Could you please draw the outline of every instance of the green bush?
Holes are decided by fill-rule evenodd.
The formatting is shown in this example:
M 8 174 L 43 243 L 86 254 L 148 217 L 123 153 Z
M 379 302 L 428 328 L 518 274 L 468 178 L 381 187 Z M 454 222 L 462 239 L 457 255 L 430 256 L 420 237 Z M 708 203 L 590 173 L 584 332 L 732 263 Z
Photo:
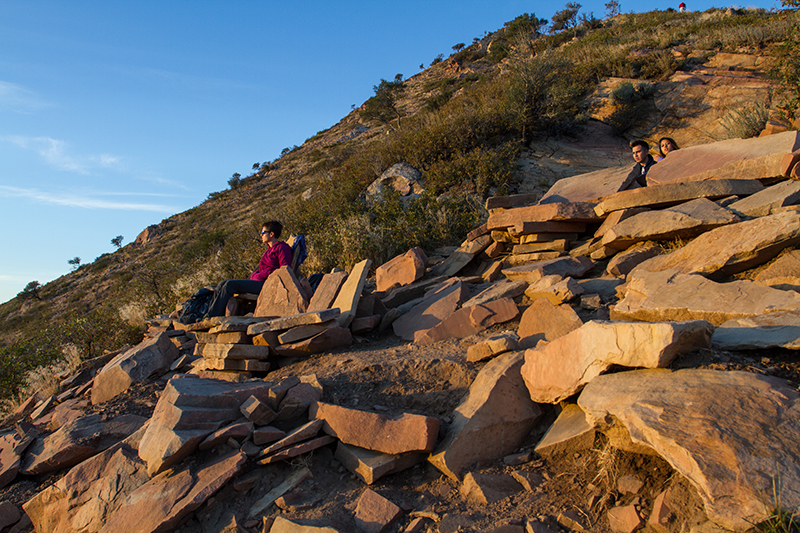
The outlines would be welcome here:
M 764 128 L 771 112 L 765 102 L 757 102 L 754 104 L 741 104 L 736 108 L 731 109 L 721 118 L 721 123 L 728 133 L 730 138 L 740 138 L 744 139 L 757 137 Z

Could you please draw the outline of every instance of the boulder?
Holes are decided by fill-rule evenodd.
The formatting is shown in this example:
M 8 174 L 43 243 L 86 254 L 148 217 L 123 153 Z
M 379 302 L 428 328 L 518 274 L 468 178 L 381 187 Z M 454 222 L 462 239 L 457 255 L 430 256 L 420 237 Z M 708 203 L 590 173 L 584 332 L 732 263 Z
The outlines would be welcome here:
M 525 291 L 525 295 L 532 301 L 539 299 L 546 299 L 556 306 L 572 300 L 583 294 L 584 290 L 578 285 L 577 281 L 570 277 L 564 278 L 557 275 L 547 275 L 531 283 Z
M 451 315 L 465 299 L 467 293 L 466 288 L 459 279 L 452 279 L 443 283 L 428 295 L 422 301 L 392 323 L 395 334 L 405 340 L 414 340 L 415 332 L 430 329 L 437 325 L 443 320 Z
M 365 259 L 354 266 L 338 293 L 331 308 L 338 308 L 341 314 L 336 318 L 340 326 L 344 328 L 349 326 L 356 314 L 356 310 L 362 293 L 371 262 L 369 259 Z
M 729 320 L 716 328 L 712 337 L 712 344 L 717 348 L 725 350 L 749 350 L 779 348 L 791 349 L 796 350 L 800 349 L 800 309 L 789 311 L 781 311 L 748 317 Z
M 554 305 L 549 299 L 541 298 L 536 300 L 526 309 L 522 315 L 517 333 L 520 339 L 520 347 L 525 348 L 531 348 L 536 346 L 540 340 L 552 341 L 582 326 L 583 322 L 569 305 Z
M 540 200 L 539 204 L 581 202 L 597 202 L 605 197 L 628 188 L 634 179 L 627 179 L 631 168 L 630 164 L 622 166 L 608 168 L 561 179 L 556 182 Z
M 434 418 L 407 413 L 395 417 L 364 411 L 346 408 L 318 401 L 309 408 L 309 417 L 324 420 L 323 430 L 328 434 L 337 438 L 344 443 L 389 454 L 399 454 L 409 452 L 423 452 L 433 450 L 438 435 L 439 421 Z
M 740 221 L 739 217 L 730 211 L 705 198 L 699 198 L 670 208 L 643 212 L 626 219 L 608 230 L 602 238 L 603 246 L 619 249 L 625 249 L 638 242 L 651 241 L 661 241 L 692 238 L 711 229 Z
M 385 192 L 389 189 L 396 191 L 406 201 L 418 197 L 425 190 L 421 180 L 422 173 L 406 162 L 400 162 L 395 164 L 383 172 L 379 178 L 369 185 L 365 192 L 365 196 L 368 204 L 379 202 L 383 199 Z
M 625 209 L 647 207 L 654 208 L 665 207 L 678 204 L 700 198 L 715 200 L 732 196 L 746 196 L 763 190 L 763 185 L 756 180 L 744 179 L 717 179 L 713 180 L 684 183 L 673 183 L 651 186 L 623 191 L 607 197 L 595 207 L 595 211 L 600 217 L 612 212 Z
M 423 250 L 419 247 L 415 247 L 407 252 L 394 258 L 380 266 L 376 270 L 377 291 L 383 292 L 395 285 L 404 286 L 414 282 L 422 278 L 425 273 L 425 269 L 428 259 Z
M 15 479 L 20 467 L 20 457 L 14 450 L 21 440 L 16 433 L 13 432 L 0 435 L 0 490 Z
M 523 358 L 522 351 L 503 354 L 488 362 L 477 375 L 464 399 L 454 412 L 453 421 L 447 429 L 445 438 L 427 460 L 453 480 L 459 480 L 463 471 L 479 461 L 499 459 L 514 451 L 528 434 L 542 414 L 541 410 L 530 398 L 520 374 Z
M 728 275 L 746 270 L 763 263 L 774 257 L 785 248 L 800 242 L 800 211 L 787 211 L 776 214 L 720 227 L 702 234 L 688 244 L 670 253 L 650 259 L 639 265 L 636 270 L 660 271 L 670 269 L 686 274 L 697 273 L 708 275 Z
M 123 440 L 141 428 L 147 419 L 134 415 L 124 415 L 108 420 L 101 413 L 82 417 L 69 422 L 53 433 L 43 438 L 37 439 L 28 450 L 20 472 L 27 475 L 44 474 L 73 466 Z
M 370 489 L 366 489 L 359 498 L 356 505 L 355 516 L 355 523 L 358 528 L 366 533 L 384 533 L 403 513 L 399 507 L 387 499 L 380 495 Z
M 692 146 L 670 153 L 670 157 L 660 162 L 649 171 L 647 176 L 648 188 L 654 184 L 703 181 L 714 179 L 748 176 L 753 180 L 783 175 L 781 164 L 785 155 L 800 149 L 800 138 L 797 131 L 789 131 L 764 137 L 745 139 L 733 139 L 712 143 Z
M 769 215 L 780 211 L 782 207 L 796 205 L 800 202 L 800 182 L 793 180 L 788 180 L 766 188 L 746 198 L 737 201 L 727 206 L 730 210 L 743 216 L 752 217 L 759 217 Z
M 648 323 L 644 322 L 626 322 L 592 321 L 540 348 L 527 350 L 521 373 L 533 401 L 541 403 L 557 403 L 573 395 L 613 365 L 629 367 L 657 368 L 666 366 L 679 354 L 698 349 L 709 347 L 713 327 L 706 321 Z
M 155 337 L 146 339 L 136 346 L 118 355 L 106 364 L 94 378 L 91 393 L 92 404 L 96 405 L 111 399 L 128 389 L 132 384 L 146 381 L 160 375 L 169 370 L 172 363 L 179 355 L 178 350 L 170 340 L 167 333 L 161 333 Z
M 696 274 L 682 274 L 672 270 L 655 272 L 641 271 L 637 268 L 629 276 L 629 280 L 625 286 L 625 296 L 611 311 L 611 319 L 618 320 L 661 321 L 666 320 L 706 320 L 717 326 L 731 319 L 741 318 L 773 312 L 800 308 L 800 294 L 762 286 L 746 280 L 742 280 L 725 283 L 716 283 Z
M 417 331 L 414 337 L 414 343 L 419 345 L 428 344 L 450 338 L 463 338 L 481 332 L 493 325 L 510 321 L 517 317 L 520 310 L 511 298 L 505 298 L 457 310 L 434 327 L 427 330 Z
M 252 395 L 263 402 L 268 402 L 270 384 L 262 382 L 233 383 L 185 376 L 170 379 L 161 395 L 138 448 L 139 456 L 147 463 L 147 470 L 150 475 L 156 475 L 195 451 L 203 440 L 222 426 L 241 418 L 240 406 Z
M 755 277 L 753 281 L 758 284 L 784 290 L 792 290 L 800 292 L 800 250 L 792 250 L 781 255 L 772 263 L 758 273 Z
M 288 266 L 283 266 L 272 272 L 264 283 L 258 297 L 254 317 L 283 317 L 305 313 L 309 304 L 308 300 L 293 270 Z
M 686 369 L 673 372 L 668 370 L 640 370 L 600 376 L 588 384 L 578 399 L 578 403 L 596 424 L 602 424 L 606 417 L 612 417 L 627 429 L 633 442 L 654 450 L 676 470 L 694 484 L 705 504 L 705 510 L 710 519 L 728 530 L 744 531 L 767 518 L 773 510 L 773 485 L 779 475 L 781 507 L 791 513 L 800 507 L 800 471 L 796 459 L 800 453 L 800 398 L 797 391 L 782 380 L 749 372 Z
M 497 355 L 510 351 L 516 351 L 520 349 L 519 336 L 513 332 L 507 332 L 493 336 L 479 343 L 469 347 L 467 353 L 467 362 L 476 362 L 495 357 Z

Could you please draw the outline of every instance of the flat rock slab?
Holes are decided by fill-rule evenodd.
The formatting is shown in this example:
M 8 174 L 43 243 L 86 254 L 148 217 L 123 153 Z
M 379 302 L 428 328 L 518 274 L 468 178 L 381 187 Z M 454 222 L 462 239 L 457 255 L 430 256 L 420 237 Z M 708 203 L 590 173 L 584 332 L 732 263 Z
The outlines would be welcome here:
M 792 310 L 730 320 L 724 323 L 715 330 L 712 339 L 712 343 L 715 347 L 725 350 L 748 350 L 773 348 L 800 349 L 800 310 Z
M 466 498 L 483 505 L 496 502 L 509 497 L 523 490 L 523 486 L 510 475 L 502 474 L 485 474 L 471 472 L 465 475 L 461 488 L 461 492 Z
M 350 329 L 343 327 L 331 327 L 325 329 L 313 337 L 296 342 L 275 347 L 274 349 L 279 355 L 288 356 L 303 356 L 330 351 L 345 346 L 350 345 L 352 341 L 352 335 Z
M 477 375 L 464 399 L 454 412 L 453 421 L 448 428 L 445 438 L 427 460 L 453 480 L 459 480 L 463 471 L 479 461 L 499 459 L 514 451 L 528 434 L 542 414 L 541 410 L 530 398 L 520 374 L 523 358 L 522 351 L 503 354 L 488 362 Z
M 451 338 L 464 338 L 483 331 L 496 324 L 508 322 L 519 316 L 519 309 L 511 298 L 503 298 L 485 303 L 459 309 L 431 329 L 416 332 L 414 339 L 414 343 L 419 345 L 428 344 Z
M 717 326 L 733 319 L 800 308 L 800 294 L 759 285 L 750 281 L 740 280 L 727 283 L 717 283 L 696 274 L 682 274 L 672 270 L 656 272 L 640 271 L 636 268 L 629 276 L 625 296 L 611 311 L 611 319 L 618 320 L 661 321 L 668 320 L 706 320 Z
M 455 275 L 459 272 L 479 254 L 485 250 L 493 241 L 490 235 L 482 235 L 474 240 L 465 242 L 444 261 L 434 267 L 432 271 L 433 275 L 438 276 L 450 277 Z
M 772 263 L 758 273 L 754 279 L 756 283 L 779 289 L 800 291 L 800 250 L 792 250 L 780 256 Z
M 562 222 L 595 223 L 600 222 L 600 217 L 595 211 L 595 203 L 576 202 L 574 203 L 552 203 L 507 209 L 491 213 L 486 224 L 489 230 L 501 230 L 521 223 L 532 222 Z
M 458 279 L 451 279 L 442 284 L 422 301 L 392 323 L 394 333 L 405 340 L 413 341 L 416 332 L 433 328 L 446 318 L 453 314 L 458 307 L 466 298 L 467 293 L 465 285 Z
M 339 531 L 333 528 L 329 527 L 305 525 L 299 524 L 286 519 L 281 516 L 277 516 L 269 532 L 270 533 L 339 533 Z
M 657 185 L 624 191 L 613 194 L 598 204 L 595 210 L 599 216 L 604 216 L 614 211 L 636 207 L 663 207 L 677 204 L 698 198 L 707 198 L 711 200 L 716 200 L 730 196 L 747 196 L 761 191 L 765 187 L 759 181 L 746 179 L 714 179 L 716 180 L 689 182 L 685 183 L 670 183 L 663 185 Z
M 513 281 L 522 280 L 530 283 L 538 280 L 545 276 L 552 275 L 558 275 L 562 277 L 574 277 L 579 278 L 586 274 L 594 265 L 593 261 L 586 257 L 560 257 L 558 258 L 535 262 L 502 270 L 503 275 L 508 279 Z
M 783 175 L 781 163 L 785 154 L 793 152 L 800 148 L 800 138 L 796 130 L 767 136 L 748 139 L 731 139 L 714 143 L 697 145 L 671 152 L 669 157 L 660 162 L 649 171 L 647 177 L 648 186 L 656 184 L 708 180 L 714 178 L 732 178 L 744 175 L 756 179 L 779 176 Z
M 15 433 L 7 433 L 0 436 L 0 490 L 15 479 L 20 467 L 20 456 L 14 452 L 14 448 L 22 441 Z
M 343 271 L 338 271 L 325 274 L 320 282 L 309 303 L 308 312 L 321 311 L 331 308 L 332 305 L 338 293 L 348 276 L 347 272 Z
M 142 427 L 147 419 L 134 415 L 124 415 L 105 421 L 103 415 L 96 414 L 82 417 L 69 422 L 50 435 L 36 440 L 28 450 L 20 472 L 29 475 L 49 473 L 75 465 L 126 438 Z
M 158 336 L 145 340 L 136 346 L 116 356 L 103 367 L 94 378 L 91 393 L 92 404 L 96 405 L 115 397 L 129 388 L 132 384 L 142 382 L 166 372 L 179 354 L 177 347 L 172 343 L 166 333 L 160 333 Z
M 474 305 L 483 304 L 496 300 L 504 298 L 515 298 L 523 294 L 528 285 L 526 281 L 518 281 L 503 280 L 493 283 L 479 293 L 462 304 L 462 308 L 470 307 Z
M 186 466 L 177 472 L 160 474 L 130 493 L 117 510 L 109 516 L 100 533 L 116 533 L 130 531 L 145 533 L 173 530 L 187 515 L 197 509 L 237 474 L 242 470 L 247 459 L 244 453 L 239 452 L 217 460 L 210 464 L 197 467 Z
M 369 486 L 383 476 L 410 468 L 424 460 L 425 456 L 421 453 L 387 454 L 349 445 L 339 442 L 334 457 L 346 468 Z
M 800 203 L 800 181 L 788 180 L 769 187 L 761 191 L 741 200 L 734 202 L 726 207 L 731 210 L 744 216 L 753 217 L 759 217 L 768 215 L 779 211 L 782 207 L 794 205 Z
M 205 357 L 212 359 L 234 359 L 238 360 L 253 359 L 257 360 L 266 359 L 270 356 L 270 351 L 268 346 L 245 344 L 224 344 L 220 343 L 208 344 L 197 343 L 194 348 L 193 355 Z
M 581 452 L 592 448 L 595 436 L 595 428 L 587 419 L 584 411 L 577 404 L 566 404 L 553 424 L 535 447 L 535 452 L 544 457 L 551 457 L 558 454 Z
M 339 291 L 332 305 L 332 308 L 338 308 L 341 313 L 336 319 L 341 327 L 348 327 L 352 320 L 355 316 L 358 305 L 369 270 L 371 264 L 371 260 L 365 259 L 354 266 Z
M 323 430 L 345 443 L 375 451 L 391 454 L 414 452 L 432 451 L 438 435 L 439 421 L 433 418 L 407 413 L 395 417 L 318 402 L 309 407 L 310 418 L 322 419 L 324 423 Z
M 540 200 L 539 204 L 581 202 L 597 202 L 610 195 L 628 188 L 634 179 L 628 179 L 630 172 L 630 165 L 618 166 L 560 179 L 556 182 Z
M 540 340 L 552 341 L 582 326 L 583 322 L 570 305 L 556 305 L 546 298 L 541 298 L 533 302 L 523 313 L 517 333 L 520 339 L 520 346 L 524 348 L 534 348 Z
M 516 351 L 520 349 L 519 336 L 513 332 L 507 332 L 493 336 L 479 343 L 469 347 L 467 353 L 467 362 L 476 362 L 492 358 L 499 354 L 511 351 Z
M 423 250 L 418 247 L 416 247 L 403 254 L 396 257 L 380 266 L 376 270 L 376 279 L 377 291 L 383 292 L 395 285 L 404 286 L 414 282 L 422 278 L 425 273 L 425 269 L 428 259 Z
M 800 508 L 800 466 L 797 461 L 800 451 L 800 399 L 797 392 L 783 380 L 748 372 L 687 369 L 674 372 L 667 370 L 641 370 L 600 376 L 587 385 L 577 402 L 598 425 L 608 415 L 617 419 L 628 431 L 633 442 L 651 448 L 694 484 L 703 500 L 708 517 L 724 528 L 741 532 L 767 518 L 772 510 L 773 483 L 779 475 L 781 506 L 790 513 Z
M 641 242 L 632 246 L 628 249 L 615 255 L 609 262 L 606 269 L 607 273 L 614 276 L 624 277 L 637 266 L 648 259 L 661 254 L 662 248 L 655 243 L 645 242 Z
M 602 239 L 602 245 L 618 249 L 625 249 L 638 242 L 673 240 L 677 238 L 685 239 L 694 237 L 711 229 L 740 221 L 739 217 L 732 212 L 705 198 L 700 198 L 666 209 L 649 211 L 637 214 L 621 222 L 607 231 Z
M 687 274 L 691 273 L 728 275 L 746 270 L 763 263 L 774 257 L 785 248 L 800 242 L 800 212 L 787 211 L 781 213 L 716 228 L 701 235 L 685 246 L 667 254 L 652 258 L 642 263 L 636 268 L 652 271 L 671 269 Z
M 370 489 L 366 489 L 359 498 L 357 502 L 355 514 L 355 523 L 360 530 L 369 533 L 382 533 L 388 530 L 391 525 L 403 514 L 402 510 L 392 502 Z
M 282 317 L 306 313 L 309 304 L 294 272 L 289 266 L 283 266 L 272 272 L 264 283 L 259 294 L 254 315 L 256 317 Z
M 632 367 L 657 368 L 666 366 L 679 354 L 702 348 L 709 348 L 713 327 L 707 321 L 645 323 L 636 322 L 591 321 L 568 334 L 553 341 L 541 348 L 527 350 L 521 373 L 533 401 L 540 403 L 556 403 L 571 396 L 613 365 Z
M 248 335 L 258 335 L 267 332 L 275 332 L 299 326 L 314 324 L 322 324 L 337 318 L 341 315 L 341 311 L 337 308 L 308 312 L 286 317 L 278 318 L 266 321 L 262 319 L 257 323 L 252 323 L 248 326 L 247 331 Z

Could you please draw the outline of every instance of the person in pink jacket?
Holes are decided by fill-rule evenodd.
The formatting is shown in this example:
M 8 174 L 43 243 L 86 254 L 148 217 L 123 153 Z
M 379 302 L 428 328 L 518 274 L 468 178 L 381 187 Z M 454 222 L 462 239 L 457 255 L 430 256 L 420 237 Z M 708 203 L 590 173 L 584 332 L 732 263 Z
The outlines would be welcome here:
M 264 282 L 272 272 L 283 266 L 290 266 L 292 261 L 292 249 L 286 242 L 279 240 L 283 227 L 280 222 L 274 220 L 266 222 L 262 227 L 261 234 L 261 241 L 268 247 L 261 259 L 257 268 L 247 280 L 239 279 L 226 280 L 219 283 L 214 290 L 214 295 L 209 305 L 207 317 L 224 316 L 228 300 L 236 293 L 260 293 Z

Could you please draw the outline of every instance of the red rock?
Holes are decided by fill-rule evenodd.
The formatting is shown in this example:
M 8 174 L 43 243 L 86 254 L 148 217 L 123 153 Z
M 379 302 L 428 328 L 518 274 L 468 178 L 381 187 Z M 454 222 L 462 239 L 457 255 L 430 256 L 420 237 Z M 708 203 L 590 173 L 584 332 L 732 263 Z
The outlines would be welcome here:
M 461 492 L 465 497 L 478 503 L 484 505 L 498 501 L 509 497 L 523 490 L 523 486 L 510 476 L 505 474 L 491 474 L 469 473 L 465 477 L 461 488 Z
M 316 388 L 311 383 L 300 383 L 289 390 L 279 407 L 277 421 L 284 421 L 299 417 L 305 414 L 311 404 L 320 400 L 322 396 L 322 391 Z
M 270 464 L 292 458 L 314 450 L 335 442 L 335 438 L 328 436 L 324 436 L 286 448 L 267 457 L 258 461 L 259 464 Z
M 301 341 L 276 347 L 275 350 L 279 355 L 286 356 L 302 356 L 334 350 L 334 349 L 351 344 L 352 340 L 352 333 L 348 328 L 342 327 L 332 327 L 327 329 L 311 338 Z
M 241 413 L 253 423 L 260 426 L 266 425 L 273 421 L 278 415 L 268 406 L 266 402 L 263 402 L 254 396 L 250 396 L 241 406 L 240 409 Z
M 335 457 L 341 464 L 369 486 L 383 476 L 410 468 L 424 460 L 424 454 L 420 453 L 392 454 L 386 454 L 344 444 L 340 441 L 337 446 Z
M 536 300 L 523 312 L 517 332 L 520 340 L 520 346 L 524 348 L 531 348 L 536 346 L 540 340 L 552 341 L 582 326 L 583 322 L 569 305 L 555 305 L 545 298 L 541 298 Z
M 301 286 L 293 270 L 287 265 L 272 272 L 263 285 L 259 295 L 254 313 L 254 317 L 285 317 L 305 313 L 309 303 Z
M 257 445 L 269 444 L 280 440 L 286 436 L 285 432 L 277 428 L 270 426 L 265 426 L 254 430 L 253 435 L 253 443 Z
M 395 504 L 370 489 L 366 489 L 358 499 L 355 515 L 356 526 L 367 533 L 384 533 L 402 514 L 402 510 Z
M 619 533 L 632 533 L 641 523 L 641 519 L 633 505 L 629 505 L 627 506 L 615 507 L 609 510 L 607 514 L 609 524 L 613 530 Z
M 587 257 L 559 257 L 559 258 L 544 260 L 506 269 L 501 272 L 510 280 L 522 280 L 530 282 L 534 282 L 545 276 L 552 275 L 558 275 L 562 277 L 575 277 L 579 278 L 586 274 L 595 264 Z
M 404 286 L 414 282 L 422 278 L 425 273 L 425 269 L 428 259 L 423 250 L 419 247 L 415 247 L 405 253 L 394 258 L 380 266 L 375 271 L 377 287 L 377 291 L 383 292 L 395 285 Z
M 513 208 L 490 214 L 487 224 L 489 230 L 501 229 L 525 222 L 553 222 L 557 221 L 564 222 L 597 222 L 601 219 L 594 212 L 594 204 L 590 203 L 574 202 L 576 203 L 553 203 Z
M 354 318 L 350 326 L 351 332 L 354 334 L 362 334 L 373 330 L 378 327 L 382 319 L 381 315 L 378 314 L 365 317 Z
M 308 307 L 309 312 L 326 310 L 330 308 L 334 301 L 338 293 L 348 276 L 347 272 L 343 271 L 339 271 L 329 273 L 324 275 L 312 297 Z
M 345 443 L 375 451 L 391 454 L 397 454 L 415 451 L 433 451 L 439 428 L 439 421 L 433 418 L 407 413 L 394 417 L 317 402 L 311 406 L 309 411 L 310 417 L 324 420 L 324 431 Z
M 313 420 L 292 431 L 279 441 L 262 450 L 262 455 L 269 455 L 282 449 L 298 443 L 315 437 L 322 428 L 323 424 L 322 420 Z
M 2 501 L 0 504 L 0 530 L 17 523 L 21 519 L 21 514 L 16 505 L 8 501 Z
M 336 318 L 340 326 L 344 328 L 348 327 L 355 316 L 358 305 L 371 264 L 371 260 L 365 259 L 354 266 L 338 293 L 331 307 L 340 309 L 340 316 Z
M 14 452 L 14 448 L 19 444 L 20 440 L 18 436 L 14 433 L 7 433 L 0 436 L 0 490 L 13 481 L 18 473 L 20 465 L 20 458 L 18 454 Z
M 415 344 L 427 344 L 450 338 L 463 338 L 485 330 L 493 325 L 506 322 L 515 319 L 519 314 L 519 309 L 511 298 L 504 298 L 486 303 L 460 309 L 431 329 L 416 332 L 414 339 Z
M 239 422 L 225 427 L 213 433 L 200 443 L 199 450 L 207 450 L 212 448 L 227 441 L 231 438 L 238 439 L 245 439 L 254 433 L 254 426 L 252 422 Z
M 413 340 L 416 332 L 432 328 L 451 315 L 465 299 L 467 293 L 466 288 L 459 279 L 451 279 L 441 285 L 416 306 L 393 322 L 392 326 L 395 334 L 406 340 Z

